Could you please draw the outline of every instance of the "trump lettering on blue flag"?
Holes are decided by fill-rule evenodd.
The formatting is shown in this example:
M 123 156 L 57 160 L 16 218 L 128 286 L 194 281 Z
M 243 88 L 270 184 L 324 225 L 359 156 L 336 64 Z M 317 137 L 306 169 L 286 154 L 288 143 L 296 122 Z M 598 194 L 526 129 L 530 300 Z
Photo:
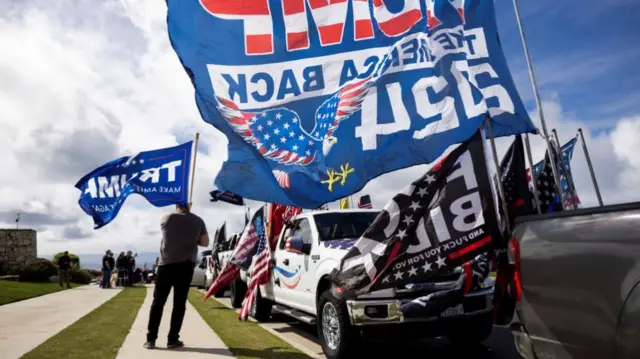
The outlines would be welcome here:
M 196 103 L 204 120 L 219 129 L 229 140 L 228 157 L 215 181 L 215 186 L 245 198 L 306 208 L 317 208 L 325 203 L 349 196 L 363 188 L 368 181 L 387 172 L 434 161 L 450 146 L 467 140 L 487 117 L 492 117 L 495 136 L 505 136 L 535 131 L 515 87 L 500 45 L 492 0 L 347 0 L 325 1 L 293 0 L 168 0 L 168 26 L 171 42 L 196 90 Z
M 130 194 L 135 193 L 142 195 L 148 202 L 157 207 L 167 206 L 173 204 L 186 204 L 188 200 L 189 172 L 191 164 L 193 141 L 178 146 L 151 151 L 141 152 L 134 156 L 122 157 L 101 166 L 80 179 L 75 186 L 81 191 L 79 204 L 83 211 L 92 217 L 94 221 L 94 228 L 98 229 L 109 223 L 117 216 L 123 203 Z

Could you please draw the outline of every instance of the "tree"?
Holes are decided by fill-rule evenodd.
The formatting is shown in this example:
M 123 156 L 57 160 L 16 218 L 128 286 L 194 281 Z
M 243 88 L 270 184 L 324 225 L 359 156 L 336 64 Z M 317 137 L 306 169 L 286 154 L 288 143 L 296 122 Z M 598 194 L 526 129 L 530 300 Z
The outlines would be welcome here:
M 80 266 L 80 260 L 78 256 L 74 254 L 70 253 L 68 253 L 69 256 L 71 260 L 71 264 L 75 266 Z M 64 254 L 64 252 L 59 252 L 53 257 L 52 262 L 57 265 L 59 258 L 63 256 Z

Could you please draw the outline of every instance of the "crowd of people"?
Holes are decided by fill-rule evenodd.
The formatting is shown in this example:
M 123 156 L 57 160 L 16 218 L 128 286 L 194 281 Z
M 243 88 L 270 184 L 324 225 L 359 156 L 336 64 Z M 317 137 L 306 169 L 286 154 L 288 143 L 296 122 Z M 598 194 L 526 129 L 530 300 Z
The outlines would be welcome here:
M 136 261 L 137 253 L 133 255 L 132 251 L 120 252 L 119 256 L 115 259 L 112 250 L 107 250 L 102 259 L 102 277 L 100 285 L 101 288 L 124 287 L 129 287 L 138 282 L 148 283 L 149 280 L 148 271 L 145 264 L 142 268 L 136 268 Z

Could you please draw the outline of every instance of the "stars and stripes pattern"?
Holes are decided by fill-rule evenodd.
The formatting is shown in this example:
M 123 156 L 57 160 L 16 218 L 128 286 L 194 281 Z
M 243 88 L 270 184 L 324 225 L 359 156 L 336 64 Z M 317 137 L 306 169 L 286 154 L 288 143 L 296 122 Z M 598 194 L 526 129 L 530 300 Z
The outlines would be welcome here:
M 256 220 L 255 231 L 258 238 L 256 255 L 254 256 L 253 265 L 250 273 L 250 277 L 246 292 L 239 315 L 239 320 L 246 320 L 252 307 L 255 303 L 257 298 L 257 289 L 259 285 L 265 284 L 269 281 L 270 269 L 271 251 L 265 231 L 265 226 L 262 218 L 257 218 Z
M 532 214 L 533 210 L 529 188 L 528 186 L 524 148 L 521 135 L 517 135 L 500 163 L 501 180 L 507 205 L 507 214 L 509 218 L 510 228 L 513 228 L 515 217 L 523 215 Z M 502 215 L 502 206 L 498 206 L 499 210 Z
M 361 196 L 358 202 L 358 208 L 371 209 L 372 209 L 372 204 L 370 195 L 363 195 L 365 196 Z
M 482 284 L 487 277 L 489 272 L 489 257 L 486 253 L 476 256 L 473 260 L 468 262 L 463 265 L 463 269 L 458 280 L 449 290 L 437 291 L 421 297 L 416 298 L 411 301 L 401 305 L 399 309 L 405 318 L 427 318 L 437 316 L 448 308 L 460 303 L 464 295 L 471 291 L 481 288 Z
M 370 77 L 363 80 L 359 79 L 353 80 L 324 102 L 316 111 L 314 129 L 309 133 L 302 128 L 300 117 L 296 112 L 283 107 L 271 109 L 260 112 L 244 112 L 231 100 L 216 96 L 218 109 L 232 129 L 259 152 L 264 157 L 282 165 L 308 166 L 315 162 L 316 166 L 324 166 L 323 141 L 332 139 L 336 140 L 333 135 L 342 121 L 361 109 L 362 103 L 373 83 Z M 279 186 L 283 188 L 291 188 L 289 172 L 276 168 L 272 172 Z M 325 168 L 319 168 L 322 173 Z
M 341 121 L 345 120 L 354 113 L 360 110 L 363 102 L 367 94 L 369 89 L 373 84 L 371 77 L 361 80 L 356 79 L 345 85 L 342 89 L 332 96 L 321 105 L 316 112 L 317 127 L 322 131 L 311 133 L 312 136 L 320 140 L 332 136 L 337 129 Z M 323 131 L 325 132 L 324 136 L 320 137 Z
M 541 173 L 537 177 L 536 182 L 541 210 L 542 213 L 547 213 L 561 211 L 563 206 L 557 194 L 557 189 L 553 174 L 552 167 L 548 151 L 546 152 Z
M 570 209 L 574 208 L 574 203 L 580 205 L 580 199 L 575 190 L 575 186 L 569 179 L 569 175 L 567 175 L 561 163 L 557 160 L 556 164 L 557 168 L 557 172 L 560 178 L 560 183 L 563 200 L 563 205 L 565 209 Z M 562 154 L 567 171 L 569 174 L 571 171 L 571 162 L 575 146 L 577 142 L 577 137 L 572 139 L 562 146 L 560 150 Z M 544 159 L 533 166 L 533 175 L 537 178 L 547 164 Z M 532 181 L 531 171 L 527 168 L 527 177 L 528 183 Z M 530 185 L 531 191 L 533 187 Z
M 424 175 L 395 196 L 387 204 L 361 238 L 357 240 L 344 257 L 337 269 L 332 272 L 331 279 L 337 286 L 342 288 L 343 295 L 352 296 L 405 283 L 417 282 L 459 265 L 487 249 L 492 242 L 491 234 L 497 229 L 496 219 L 483 214 L 485 223 L 483 228 L 485 234 L 467 242 L 463 246 L 442 250 L 431 256 L 423 255 L 423 260 L 399 269 L 391 265 L 405 257 L 409 246 L 420 243 L 419 235 L 433 240 L 432 246 L 410 254 L 412 258 L 440 245 L 436 228 L 437 221 L 454 220 L 446 217 L 439 218 L 443 213 L 436 208 L 450 206 L 451 202 L 463 195 L 462 189 L 447 179 L 459 165 L 458 160 L 465 152 L 470 154 L 474 165 L 473 170 L 477 172 L 476 177 L 482 192 L 480 195 L 485 203 L 484 213 L 491 214 L 493 206 L 490 184 L 486 170 L 482 134 L 478 132 L 437 163 Z
M 341 239 L 339 240 L 331 240 L 322 242 L 323 246 L 326 248 L 339 249 L 343 250 L 350 249 L 354 245 L 356 241 L 353 239 Z
M 239 241 L 234 250 L 230 259 L 226 264 L 214 282 L 209 289 L 205 296 L 205 300 L 214 293 L 218 292 L 223 288 L 229 285 L 237 276 L 241 269 L 247 270 L 251 263 L 253 255 L 256 253 L 257 247 L 258 234 L 257 226 L 263 223 L 263 217 L 264 209 L 262 206 L 254 215 L 252 219 L 246 227 Z

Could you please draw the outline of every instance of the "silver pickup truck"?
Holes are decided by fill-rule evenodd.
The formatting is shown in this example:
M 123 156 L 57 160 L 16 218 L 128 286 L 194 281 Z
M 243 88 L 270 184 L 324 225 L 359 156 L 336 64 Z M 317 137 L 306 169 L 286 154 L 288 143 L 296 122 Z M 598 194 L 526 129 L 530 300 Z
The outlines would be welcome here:
M 626 204 L 568 211 L 559 213 L 523 217 L 517 219 L 514 232 L 519 244 L 520 269 L 522 284 L 522 299 L 517 306 L 517 316 L 510 326 L 518 349 L 523 358 L 576 359 L 623 359 L 640 358 L 640 203 Z

